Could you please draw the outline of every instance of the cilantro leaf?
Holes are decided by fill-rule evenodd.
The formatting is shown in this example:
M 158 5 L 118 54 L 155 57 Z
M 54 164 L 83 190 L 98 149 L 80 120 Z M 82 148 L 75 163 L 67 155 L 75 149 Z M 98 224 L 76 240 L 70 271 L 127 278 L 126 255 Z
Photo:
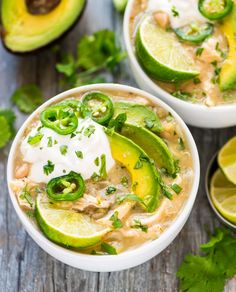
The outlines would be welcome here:
M 58 72 L 62 73 L 68 77 L 70 77 L 74 74 L 76 73 L 76 62 L 73 55 L 69 53 L 64 53 L 62 57 L 62 58 L 61 62 L 56 64 L 56 68 Z
M 33 145 L 38 144 L 42 139 L 44 135 L 40 133 L 38 133 L 34 136 L 29 136 L 27 142 L 28 144 Z
M 3 116 L 7 121 L 10 128 L 11 134 L 11 138 L 13 137 L 15 133 L 14 124 L 14 123 L 16 119 L 15 113 L 10 109 L 5 108 L 7 109 L 0 108 L 0 117 Z
M 54 171 L 54 169 L 55 165 L 49 160 L 48 160 L 46 165 L 43 166 L 43 170 L 46 175 L 48 175 Z
M 140 203 L 141 204 L 146 207 L 146 206 L 145 202 L 141 198 L 134 194 L 128 194 L 126 195 L 117 197 L 117 203 L 120 204 L 127 200 L 128 200 Z
M 110 69 L 114 69 L 114 67 L 126 56 L 121 51 L 119 47 L 117 47 L 114 32 L 106 29 L 95 32 L 95 33 L 91 35 L 86 35 L 82 37 L 78 45 L 77 54 L 78 52 L 78 58 L 77 65 L 82 68 L 86 70 L 93 69 L 101 69 L 107 67 Z
M 147 225 L 143 225 L 139 219 L 135 219 L 134 221 L 134 225 L 131 226 L 131 228 L 139 229 L 143 232 L 147 233 L 148 231 L 148 227 Z
M 213 292 L 223 292 L 226 280 L 230 278 L 236 274 L 236 239 L 231 232 L 227 229 L 221 228 L 217 228 L 211 238 L 209 242 L 200 246 L 201 250 L 204 254 L 203 256 L 193 255 L 187 255 L 184 260 L 177 273 L 177 276 L 180 280 L 180 287 L 181 291 L 196 292 Z
M 4 116 L 0 116 L 0 126 L 1 124 L 0 133 L 0 148 L 3 148 L 9 141 L 11 137 L 11 130 L 7 120 Z
M 109 129 L 114 128 L 115 131 L 120 131 L 122 128 L 127 118 L 127 117 L 126 113 L 121 113 L 115 118 L 110 120 L 108 126 Z
M 106 252 L 108 254 L 113 255 L 117 255 L 117 252 L 115 248 L 111 245 L 107 243 L 103 242 L 102 244 L 101 242 L 101 247 L 102 251 Z
M 118 63 L 122 61 L 126 57 L 126 53 L 122 52 L 120 48 L 117 46 L 114 32 L 106 29 L 98 31 L 91 35 L 87 35 L 83 36 L 78 44 L 77 51 L 77 55 L 73 56 L 72 54 L 68 53 L 63 54 L 61 61 L 56 64 L 56 70 L 64 75 L 62 81 L 62 83 L 68 87 L 72 87 L 84 85 L 88 84 L 103 83 L 107 81 L 103 76 L 99 76 L 96 74 L 102 70 L 114 70 Z
M 111 216 L 109 220 L 112 221 L 112 226 L 116 229 L 121 228 L 123 225 L 122 221 L 118 218 L 118 211 L 115 211 L 112 216 Z
M 25 85 L 15 90 L 15 91 L 11 97 L 11 101 L 15 104 L 16 104 L 20 111 L 24 112 L 25 113 L 30 113 L 34 111 L 43 101 L 42 93 L 40 89 L 35 85 L 33 84 L 28 84 L 30 85 Z

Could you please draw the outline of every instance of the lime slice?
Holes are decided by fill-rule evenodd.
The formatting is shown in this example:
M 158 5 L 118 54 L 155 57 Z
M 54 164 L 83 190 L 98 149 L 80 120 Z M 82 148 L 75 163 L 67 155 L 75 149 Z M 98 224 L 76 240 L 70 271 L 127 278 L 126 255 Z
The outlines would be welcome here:
M 178 40 L 176 36 L 171 32 L 169 32 L 159 27 L 152 16 L 146 16 L 142 22 L 137 33 L 135 42 L 136 50 L 137 57 L 140 63 L 148 74 L 153 78 L 165 81 L 175 81 L 191 79 L 192 78 L 199 74 L 198 70 L 195 68 L 193 59 Z
M 211 181 L 210 192 L 213 203 L 218 210 L 222 215 L 224 217 L 231 222 L 236 224 L 236 186 L 230 182 L 228 181 L 223 172 L 219 169 L 214 173 L 214 174 Z
M 59 208 L 58 205 L 49 200 L 47 196 L 42 194 L 39 194 L 36 201 L 36 217 L 39 225 L 46 236 L 51 240 L 59 244 L 64 245 L 70 247 L 74 247 L 79 248 L 92 246 L 99 242 L 106 233 L 111 230 L 107 228 L 102 225 L 98 224 L 94 221 L 88 216 L 71 210 Z
M 231 139 L 223 146 L 218 155 L 218 162 L 220 167 L 224 173 L 228 180 L 234 184 L 236 184 L 236 136 Z

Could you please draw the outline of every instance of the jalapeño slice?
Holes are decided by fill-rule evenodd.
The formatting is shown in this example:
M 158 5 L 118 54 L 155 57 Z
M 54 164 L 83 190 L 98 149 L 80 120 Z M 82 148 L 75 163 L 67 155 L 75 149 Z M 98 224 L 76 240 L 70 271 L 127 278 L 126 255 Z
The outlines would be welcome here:
M 72 201 L 78 199 L 83 196 L 83 195 L 85 188 L 85 184 L 83 179 L 81 175 L 75 172 L 71 171 L 69 174 L 54 178 L 49 181 L 47 185 L 46 190 L 48 197 L 53 200 L 60 201 Z
M 181 40 L 195 44 L 197 44 L 201 43 L 208 37 L 213 33 L 213 25 L 209 23 L 199 24 L 201 23 L 197 23 L 193 22 L 195 23 L 178 28 L 174 30 L 176 34 Z
M 77 129 L 78 123 L 78 119 L 73 110 L 71 107 L 60 105 L 56 106 L 52 106 L 45 109 L 41 114 L 40 119 L 43 125 L 46 127 L 50 128 L 56 132 L 61 135 L 65 135 L 70 134 L 76 129 Z
M 210 20 L 219 20 L 223 18 L 228 15 L 231 11 L 233 6 L 233 1 L 231 0 L 199 0 L 198 5 L 199 10 L 203 16 L 209 19 Z
M 89 93 L 84 95 L 83 99 L 82 100 L 81 113 L 84 118 L 88 116 L 89 116 L 96 122 L 102 125 L 106 125 L 109 121 L 113 115 L 114 111 L 113 104 L 112 100 L 106 95 L 100 92 L 91 92 Z

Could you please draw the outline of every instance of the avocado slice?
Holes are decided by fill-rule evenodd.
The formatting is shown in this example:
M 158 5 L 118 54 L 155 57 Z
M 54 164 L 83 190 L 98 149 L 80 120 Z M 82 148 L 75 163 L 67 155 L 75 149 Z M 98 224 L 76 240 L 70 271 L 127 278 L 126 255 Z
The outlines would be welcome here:
M 173 156 L 165 142 L 159 137 L 143 127 L 141 127 L 129 124 L 124 124 L 121 130 L 121 135 L 123 135 L 130 139 L 135 143 L 141 147 L 147 154 L 150 157 L 156 162 L 158 167 L 161 168 L 165 168 L 169 174 L 174 174 L 175 172 L 175 164 Z
M 148 128 L 151 131 L 158 134 L 162 131 L 162 126 L 160 121 L 158 117 L 151 109 L 144 105 L 137 104 L 130 102 L 124 102 L 120 101 L 118 102 L 114 102 L 114 117 L 121 113 L 126 113 L 127 117 L 126 123 L 131 124 Z
M 113 158 L 120 163 L 125 166 L 131 175 L 132 179 L 133 187 L 133 192 L 143 200 L 146 206 L 146 210 L 149 212 L 153 212 L 159 204 L 161 199 L 161 189 L 158 174 L 154 165 L 149 158 L 145 152 L 137 145 L 129 139 L 115 132 L 107 136 L 109 140 Z
M 13 52 L 27 52 L 35 50 L 48 44 L 59 37 L 68 30 L 80 15 L 85 5 L 86 0 L 62 0 L 40 1 L 44 4 L 37 4 L 35 0 L 2 0 L 1 5 L 1 13 L 2 23 L 4 30 L 3 37 L 3 41 L 6 47 Z
M 236 1 L 234 1 L 234 3 L 232 11 L 229 16 L 226 17 L 220 27 L 222 32 L 226 35 L 228 41 L 229 49 L 228 55 L 221 69 L 220 76 L 219 85 L 221 90 L 223 91 L 232 89 L 236 88 L 236 37 L 235 39 L 236 33 Z

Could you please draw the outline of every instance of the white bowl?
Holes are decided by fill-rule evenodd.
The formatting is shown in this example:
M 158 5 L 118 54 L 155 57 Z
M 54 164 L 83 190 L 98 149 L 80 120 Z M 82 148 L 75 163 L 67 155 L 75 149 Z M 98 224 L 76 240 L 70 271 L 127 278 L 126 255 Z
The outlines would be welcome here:
M 129 28 L 130 26 L 130 14 L 135 0 L 129 0 L 126 9 L 124 17 L 123 27 L 124 39 L 127 52 L 132 72 L 136 81 L 140 88 L 149 92 L 155 95 L 160 98 L 174 108 L 187 124 L 199 127 L 208 128 L 220 128 L 232 126 L 236 125 L 236 103 L 232 104 L 228 104 L 211 107 L 199 104 L 195 104 L 178 99 L 173 96 L 164 90 L 160 87 L 147 75 L 139 64 L 136 58 L 131 41 Z
M 198 152 L 192 136 L 188 128 L 179 116 L 166 104 L 154 96 L 132 87 L 115 84 L 96 84 L 76 88 L 62 93 L 52 98 L 39 107 L 34 113 L 32 113 L 19 130 L 13 142 L 8 159 L 7 174 L 8 186 L 11 200 L 18 216 L 23 225 L 29 234 L 38 245 L 49 254 L 62 262 L 74 267 L 90 271 L 103 272 L 108 272 L 122 270 L 136 266 L 150 259 L 159 253 L 171 243 L 180 231 L 188 218 L 194 203 L 198 189 L 200 172 Z M 53 102 L 61 100 L 69 95 L 78 93 L 85 90 L 115 90 L 128 92 L 132 92 L 138 95 L 144 96 L 155 104 L 159 105 L 171 113 L 180 125 L 185 135 L 193 160 L 193 164 L 194 178 L 191 191 L 188 198 L 183 207 L 180 213 L 167 230 L 157 239 L 149 243 L 147 243 L 135 249 L 124 252 L 118 255 L 112 255 L 98 256 L 83 254 L 64 248 L 52 242 L 45 237 L 38 228 L 33 225 L 25 213 L 23 212 L 18 203 L 15 195 L 12 191 L 9 184 L 13 178 L 13 170 L 14 154 L 19 141 L 27 127 L 35 115 L 40 113 L 44 108 L 48 106 Z

